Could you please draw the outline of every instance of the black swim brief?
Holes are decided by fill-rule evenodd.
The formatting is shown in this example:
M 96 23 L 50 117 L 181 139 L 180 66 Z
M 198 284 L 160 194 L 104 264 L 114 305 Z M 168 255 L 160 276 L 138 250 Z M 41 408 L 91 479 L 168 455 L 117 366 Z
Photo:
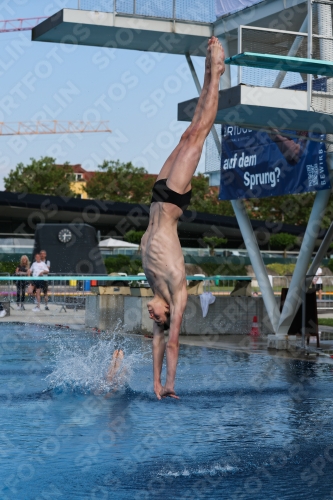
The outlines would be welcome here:
M 153 186 L 151 203 L 156 202 L 161 202 L 170 203 L 175 205 L 179 207 L 183 212 L 187 209 L 189 205 L 191 200 L 192 190 L 190 190 L 183 194 L 178 193 L 172 190 L 166 185 L 167 179 L 160 179 Z

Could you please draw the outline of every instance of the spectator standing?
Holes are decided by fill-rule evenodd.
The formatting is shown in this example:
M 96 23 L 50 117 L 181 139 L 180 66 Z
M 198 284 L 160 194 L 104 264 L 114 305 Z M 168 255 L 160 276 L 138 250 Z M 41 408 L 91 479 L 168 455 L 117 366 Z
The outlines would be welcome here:
M 315 287 L 316 292 L 318 292 L 318 296 L 319 300 L 322 300 L 322 295 L 323 285 L 321 275 L 322 277 L 322 268 L 319 267 L 317 270 L 315 277 L 313 279 L 313 283 Z
M 17 300 L 16 298 L 17 305 L 17 310 L 24 309 L 25 293 L 27 282 L 23 280 L 19 280 L 16 282 L 17 294 Z M 21 256 L 21 257 L 19 266 L 16 268 L 15 273 L 16 276 L 28 276 L 30 265 L 28 257 L 25 255 Z
M 35 262 L 31 266 L 29 272 L 29 276 L 31 275 L 34 277 L 40 277 L 48 274 L 49 270 L 46 264 L 43 261 L 42 263 L 40 254 L 35 254 Z M 36 295 L 37 305 L 33 308 L 33 312 L 40 312 L 40 306 L 41 290 L 43 290 L 45 281 L 43 280 L 37 280 L 33 282 L 33 284 L 36 290 Z
M 0 318 L 1 318 L 5 317 L 7 313 L 2 304 L 0 302 Z
M 45 310 L 49 310 L 48 305 L 48 281 L 45 281 L 44 284 L 42 291 L 43 291 L 45 306 Z M 50 262 L 51 261 L 47 260 L 47 254 L 45 250 L 41 250 L 40 253 L 42 263 L 43 262 L 46 264 L 50 272 Z

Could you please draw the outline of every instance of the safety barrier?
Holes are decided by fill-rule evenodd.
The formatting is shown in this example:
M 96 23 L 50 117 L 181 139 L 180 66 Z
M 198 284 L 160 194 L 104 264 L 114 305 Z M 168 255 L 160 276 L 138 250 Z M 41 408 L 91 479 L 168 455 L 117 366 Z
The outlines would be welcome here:
M 318 290 L 317 293 L 317 308 L 318 312 L 322 312 L 326 310 L 333 310 L 333 276 L 321 275 L 322 283 L 322 290 L 320 295 Z M 292 277 L 292 275 L 288 275 L 286 276 L 269 276 L 274 292 L 277 297 L 280 297 L 282 288 L 289 288 Z M 307 277 L 307 288 L 314 287 L 315 284 L 311 282 L 315 276 L 315 275 Z M 256 288 L 254 285 L 254 291 Z M 253 283 L 255 286 L 256 282 Z
M 6 279 L 10 277 L 9 273 L 0 273 L 0 279 L 1 277 L 0 284 L 0 302 L 7 302 L 11 300 L 11 294 L 10 281 Z
M 94 275 L 86 277 L 81 275 L 59 276 L 51 274 L 41 277 L 9 276 L 9 274 L 2 274 L 0 277 L 0 302 L 18 303 L 18 294 L 18 283 L 26 283 L 25 290 L 25 299 L 22 304 L 24 310 L 24 304 L 34 304 L 36 301 L 36 286 L 32 293 L 28 293 L 30 284 L 35 284 L 39 282 L 43 282 L 43 286 L 41 290 L 41 303 L 46 304 L 53 304 L 60 307 L 59 312 L 65 311 L 69 308 L 76 310 L 85 308 L 85 300 L 87 293 L 90 293 L 90 288 L 91 278 L 97 279 Z
M 86 296 L 92 293 L 90 288 L 95 287 L 112 285 L 113 282 L 122 282 L 133 287 L 146 288 L 146 279 L 144 275 L 129 276 L 79 275 L 57 275 L 51 274 L 41 277 L 12 276 L 4 273 L 0 276 L 0 301 L 7 301 L 11 303 L 17 302 L 17 282 L 26 282 L 25 296 L 25 303 L 34 303 L 35 293 L 26 294 L 30 283 L 42 281 L 47 285 L 47 291 L 48 303 L 56 305 L 60 307 L 59 312 L 71 308 L 75 310 L 85 308 L 85 304 Z M 202 275 L 196 275 L 192 276 L 187 276 L 187 283 L 203 281 L 203 291 L 210 291 L 217 295 L 229 295 L 231 291 L 235 288 L 236 283 L 242 281 L 247 282 L 251 282 L 251 278 L 242 276 L 214 276 L 206 277 Z M 42 304 L 44 301 L 44 296 L 45 286 L 41 290 Z
M 215 7 L 215 0 L 206 0 L 201 2 L 190 0 L 78 0 L 78 9 L 86 10 L 124 14 L 135 16 L 139 16 L 157 18 L 163 18 L 175 20 L 181 20 L 204 23 L 211 23 L 216 20 Z
M 36 278 L 10 276 L 7 272 L 0 274 L 0 302 L 7 301 L 13 304 L 17 299 L 17 289 L 16 284 L 19 280 L 28 283 L 41 280 L 48 284 L 48 299 L 49 303 L 60 307 L 60 311 L 70 308 L 75 310 L 85 308 L 86 297 L 91 294 L 91 287 L 105 286 L 112 285 L 113 282 L 123 282 L 124 286 L 129 285 L 132 287 L 145 288 L 145 276 L 125 276 L 77 275 L 73 274 L 69 275 L 55 275 L 49 274 L 48 276 Z M 252 288 L 248 287 L 245 295 L 249 295 L 250 290 L 254 296 L 261 295 L 256 279 L 246 276 L 224 276 L 218 275 L 206 277 L 202 275 L 196 275 L 192 276 L 187 276 L 187 284 L 200 281 L 203 282 L 203 291 L 211 292 L 215 295 L 220 296 L 227 296 L 236 289 L 245 288 L 251 282 Z M 333 276 L 322 275 L 323 287 L 321 299 L 317 294 L 318 310 L 333 309 Z M 282 288 L 289 288 L 290 283 L 292 276 L 270 276 L 270 280 L 277 299 L 280 297 Z M 33 303 L 32 299 L 26 296 L 26 303 Z

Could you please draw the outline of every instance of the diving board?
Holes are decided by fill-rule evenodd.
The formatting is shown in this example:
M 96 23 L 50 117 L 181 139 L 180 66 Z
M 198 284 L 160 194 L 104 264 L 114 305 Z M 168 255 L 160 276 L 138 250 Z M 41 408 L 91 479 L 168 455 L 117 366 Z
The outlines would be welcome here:
M 232 56 L 225 60 L 225 64 L 250 67 L 261 69 L 277 70 L 282 71 L 295 72 L 307 74 L 314 74 L 329 77 L 333 77 L 333 62 L 320 60 L 269 54 L 264 54 L 248 52 L 245 52 Z

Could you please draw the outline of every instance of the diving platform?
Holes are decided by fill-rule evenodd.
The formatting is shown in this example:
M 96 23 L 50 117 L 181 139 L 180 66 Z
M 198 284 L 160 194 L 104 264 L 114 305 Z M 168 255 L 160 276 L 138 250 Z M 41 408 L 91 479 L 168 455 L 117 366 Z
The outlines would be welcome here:
M 311 133 L 333 134 L 333 120 L 330 115 L 312 111 L 307 111 L 307 93 L 299 90 L 286 89 L 252 86 L 241 84 L 231 88 L 219 91 L 219 102 L 215 123 L 233 125 L 244 128 L 284 129 L 313 132 Z M 191 121 L 199 98 L 194 98 L 178 104 L 178 121 Z
M 35 27 L 32 31 L 32 40 L 34 41 L 80 45 L 115 48 L 173 54 L 188 54 L 205 57 L 207 45 L 207 39 L 213 34 L 213 26 L 209 23 L 191 22 L 179 20 L 172 20 L 160 18 L 150 18 L 119 13 L 110 13 L 69 9 L 63 9 Z
M 286 56 L 279 55 L 244 52 L 233 56 L 225 60 L 226 64 L 264 69 L 310 74 L 314 74 L 329 77 L 333 77 L 333 62 L 320 60 Z

